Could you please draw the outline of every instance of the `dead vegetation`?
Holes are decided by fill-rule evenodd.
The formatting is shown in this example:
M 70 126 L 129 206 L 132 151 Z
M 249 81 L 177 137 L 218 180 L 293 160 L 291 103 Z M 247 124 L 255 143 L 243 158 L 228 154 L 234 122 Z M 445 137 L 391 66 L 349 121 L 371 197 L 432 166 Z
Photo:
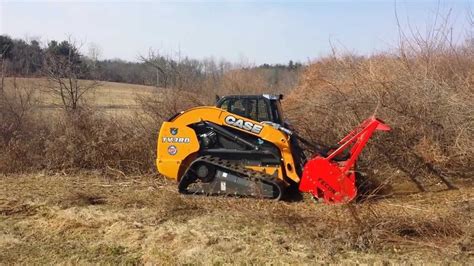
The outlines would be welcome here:
M 1 261 L 8 263 L 119 263 L 203 263 L 275 263 L 358 262 L 363 263 L 386 262 L 423 263 L 456 261 L 468 264 L 472 262 L 472 187 L 442 192 L 411 195 L 355 206 L 330 206 L 315 204 L 307 200 L 291 203 L 249 199 L 190 196 L 183 196 L 176 193 L 174 184 L 151 176 L 119 179 L 113 180 L 92 174 L 78 176 L 52 175 L 18 175 L 2 177 L 0 181 L 0 236 Z
M 313 141 L 331 144 L 335 143 L 354 126 L 367 117 L 374 115 L 385 120 L 393 129 L 387 134 L 377 134 L 372 142 L 363 153 L 363 159 L 359 165 L 362 172 L 373 171 L 370 175 L 392 180 L 409 177 L 422 190 L 440 184 L 439 188 L 453 188 L 449 181 L 455 178 L 466 178 L 471 179 L 474 173 L 472 167 L 474 155 L 473 142 L 474 115 L 472 105 L 474 98 L 473 88 L 474 76 L 474 47 L 471 40 L 456 45 L 448 39 L 447 27 L 437 25 L 435 30 L 426 37 L 416 33 L 408 37 L 403 34 L 399 50 L 363 57 L 335 52 L 332 56 L 317 61 L 310 65 L 302 76 L 300 84 L 289 96 L 286 105 L 290 119 L 301 132 Z

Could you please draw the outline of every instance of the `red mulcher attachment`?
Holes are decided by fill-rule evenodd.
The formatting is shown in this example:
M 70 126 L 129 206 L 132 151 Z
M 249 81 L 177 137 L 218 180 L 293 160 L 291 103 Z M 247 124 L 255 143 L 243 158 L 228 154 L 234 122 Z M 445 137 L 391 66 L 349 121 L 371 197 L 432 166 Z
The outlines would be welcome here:
M 326 157 L 319 155 L 310 160 L 305 164 L 302 178 L 300 182 L 299 191 L 311 193 L 318 199 L 323 198 L 326 203 L 347 203 L 355 198 L 357 194 L 357 190 L 355 182 L 356 175 L 354 170 L 357 159 L 364 147 L 375 130 L 389 131 L 390 127 L 380 120 L 374 117 L 370 117 L 363 122 L 340 141 L 338 143 L 338 148 L 328 153 Z M 341 155 L 344 151 L 349 151 L 349 157 L 343 161 L 337 160 L 336 156 Z

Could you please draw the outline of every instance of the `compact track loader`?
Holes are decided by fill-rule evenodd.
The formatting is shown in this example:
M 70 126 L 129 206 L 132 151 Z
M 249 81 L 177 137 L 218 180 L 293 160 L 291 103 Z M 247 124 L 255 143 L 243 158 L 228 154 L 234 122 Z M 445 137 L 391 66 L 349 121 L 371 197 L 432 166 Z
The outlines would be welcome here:
M 215 106 L 202 106 L 178 113 L 162 124 L 158 138 L 156 163 L 159 173 L 178 182 L 178 192 L 211 195 L 231 195 L 275 199 L 280 199 L 290 187 L 298 187 L 301 192 L 311 193 L 315 198 L 323 200 L 328 203 L 347 203 L 357 196 L 355 165 L 357 159 L 373 132 L 377 130 L 387 131 L 391 129 L 376 117 L 369 117 L 333 147 L 315 145 L 297 135 L 283 119 L 280 102 L 282 95 L 265 95 L 227 96 L 220 98 Z M 317 152 L 313 158 L 307 159 L 302 146 L 310 147 Z

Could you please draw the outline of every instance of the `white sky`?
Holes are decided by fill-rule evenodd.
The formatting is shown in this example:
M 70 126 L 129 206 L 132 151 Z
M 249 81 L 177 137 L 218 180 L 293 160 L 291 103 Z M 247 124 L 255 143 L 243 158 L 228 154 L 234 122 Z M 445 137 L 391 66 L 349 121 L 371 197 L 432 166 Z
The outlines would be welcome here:
M 455 1 L 421 1 L 381 1 L 276 1 L 254 2 L 233 1 L 215 2 L 206 1 L 168 2 L 139 1 L 119 2 L 103 2 L 99 1 L 79 2 L 30 2 L 1 1 L 0 6 L 0 33 L 9 35 L 16 38 L 38 38 L 44 43 L 51 39 L 64 40 L 69 34 L 84 44 L 85 53 L 92 42 L 102 49 L 102 58 L 118 58 L 135 61 L 139 54 L 146 54 L 149 48 L 159 49 L 165 53 L 180 50 L 182 54 L 195 58 L 213 57 L 217 59 L 224 58 L 236 62 L 243 60 L 256 64 L 269 63 L 286 63 L 290 60 L 303 62 L 330 52 L 330 42 L 348 51 L 367 54 L 381 50 L 389 49 L 396 44 L 397 34 L 395 8 L 404 27 L 408 24 L 423 31 L 433 22 L 438 9 L 445 15 L 451 12 L 450 20 L 457 30 L 455 35 L 459 38 L 464 35 L 468 25 L 465 15 L 474 7 L 473 0 Z

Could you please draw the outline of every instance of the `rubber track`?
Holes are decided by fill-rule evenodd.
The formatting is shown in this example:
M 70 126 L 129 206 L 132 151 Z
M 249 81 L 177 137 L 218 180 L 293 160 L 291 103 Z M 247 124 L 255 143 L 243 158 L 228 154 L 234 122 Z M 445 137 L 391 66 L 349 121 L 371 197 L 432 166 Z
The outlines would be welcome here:
M 183 176 L 182 180 L 192 171 L 192 167 L 197 163 L 202 163 L 202 162 L 210 164 L 216 167 L 216 170 L 220 168 L 226 172 L 231 172 L 236 175 L 240 178 L 244 178 L 257 184 L 260 182 L 269 184 L 277 188 L 279 192 L 278 196 L 271 198 L 272 199 L 278 200 L 282 198 L 284 188 L 283 181 L 274 177 L 274 176 L 247 168 L 240 164 L 235 163 L 231 161 L 226 160 L 208 155 L 200 157 L 193 161 Z M 185 192 L 181 189 L 187 189 L 187 186 L 184 188 L 181 187 L 181 181 L 180 184 L 180 192 Z M 251 195 L 238 195 L 241 196 L 254 197 Z

